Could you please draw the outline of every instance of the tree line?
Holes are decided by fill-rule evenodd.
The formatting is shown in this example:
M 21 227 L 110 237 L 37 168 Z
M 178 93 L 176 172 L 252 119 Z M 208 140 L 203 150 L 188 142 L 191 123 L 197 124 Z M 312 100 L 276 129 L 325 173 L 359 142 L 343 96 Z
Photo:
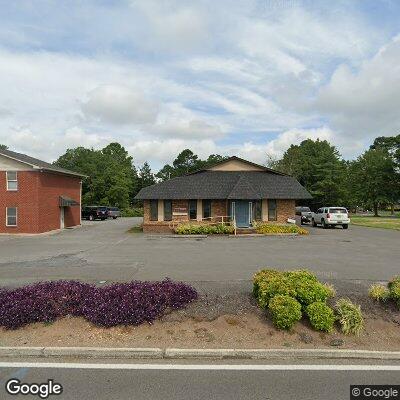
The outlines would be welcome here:
M 377 216 L 379 207 L 391 207 L 393 211 L 396 204 L 400 203 L 400 135 L 389 137 L 377 137 L 368 149 L 353 161 L 344 160 L 336 147 L 325 140 L 305 140 L 297 145 L 291 145 L 279 160 L 266 155 L 266 166 L 294 176 L 312 195 L 314 199 L 301 203 L 315 209 L 323 205 L 340 205 L 353 209 L 360 207 L 373 209 Z M 171 164 L 164 165 L 157 173 L 153 173 L 147 161 L 140 166 L 135 166 L 134 161 L 125 148 L 118 143 L 112 143 L 99 150 L 91 148 L 80 147 L 69 149 L 55 161 L 55 165 L 87 175 L 83 181 L 82 204 L 95 204 L 114 205 L 124 209 L 130 207 L 136 194 L 144 187 L 201 169 L 227 158 L 225 155 L 211 154 L 206 159 L 202 159 L 188 148 L 180 152 Z M 0 149 L 7 147 L 0 144 Z
M 311 194 L 314 198 L 306 204 L 315 209 L 323 205 L 342 205 L 352 209 L 359 207 L 373 209 L 376 216 L 380 207 L 391 207 L 393 213 L 395 205 L 400 203 L 400 135 L 390 137 L 377 137 L 369 149 L 354 160 L 348 161 L 343 159 L 337 149 L 326 140 L 305 140 L 298 145 L 291 145 L 280 160 L 275 160 L 270 157 L 267 165 L 277 170 L 294 176 Z

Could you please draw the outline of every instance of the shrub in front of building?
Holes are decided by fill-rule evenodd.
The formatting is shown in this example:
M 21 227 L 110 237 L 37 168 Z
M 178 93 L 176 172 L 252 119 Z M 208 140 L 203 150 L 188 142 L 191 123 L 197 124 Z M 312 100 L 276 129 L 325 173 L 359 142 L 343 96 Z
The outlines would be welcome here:
M 193 224 L 187 223 L 189 224 L 182 224 L 178 225 L 175 229 L 175 233 L 183 235 L 199 234 L 203 235 L 224 234 L 234 234 L 234 229 L 232 226 L 223 224 L 221 223 L 213 225 L 201 224 Z
M 271 235 L 288 234 L 307 235 L 309 234 L 308 230 L 293 224 L 287 224 L 265 223 L 258 223 L 254 225 L 254 226 L 258 234 Z
M 167 279 L 159 282 L 148 282 L 134 281 L 127 283 L 111 284 L 103 287 L 72 281 L 43 282 L 14 289 L 0 288 L 0 326 L 10 329 L 16 329 L 27 324 L 37 322 L 51 322 L 68 315 L 82 317 L 99 326 L 108 327 L 119 325 L 136 325 L 146 322 L 151 323 L 156 319 L 162 316 L 167 309 L 181 309 L 198 297 L 195 289 L 189 285 L 179 282 L 174 282 Z

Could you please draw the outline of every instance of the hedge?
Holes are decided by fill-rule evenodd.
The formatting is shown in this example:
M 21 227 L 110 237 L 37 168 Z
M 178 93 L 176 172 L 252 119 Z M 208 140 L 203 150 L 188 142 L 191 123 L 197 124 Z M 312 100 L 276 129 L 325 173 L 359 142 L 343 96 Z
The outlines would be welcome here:
M 310 233 L 305 229 L 294 224 L 286 224 L 264 223 L 257 223 L 255 226 L 256 232 L 260 234 L 290 234 L 307 235 Z
M 215 225 L 199 224 L 193 224 L 187 223 L 189 224 L 182 224 L 178 225 L 175 229 L 175 233 L 184 235 L 197 234 L 202 234 L 206 235 L 211 234 L 233 234 L 234 230 L 233 226 L 226 225 L 221 223 Z
M 50 322 L 68 315 L 82 317 L 99 326 L 109 327 L 121 324 L 126 325 L 138 325 L 144 322 L 152 322 L 159 317 L 168 309 L 180 309 L 197 298 L 197 293 L 194 288 L 186 284 L 165 279 L 159 282 L 148 282 L 134 281 L 127 283 L 119 283 L 100 287 L 75 281 L 64 281 L 42 282 L 14 289 L 0 288 L 0 326 L 10 329 L 15 329 L 27 324 L 37 322 Z

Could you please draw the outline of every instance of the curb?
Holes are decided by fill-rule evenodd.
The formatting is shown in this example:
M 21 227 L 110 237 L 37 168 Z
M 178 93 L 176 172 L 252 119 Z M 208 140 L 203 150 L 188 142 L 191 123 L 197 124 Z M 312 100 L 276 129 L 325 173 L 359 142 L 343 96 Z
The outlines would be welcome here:
M 400 361 L 400 352 L 355 350 L 306 349 L 180 349 L 168 348 L 164 349 L 158 348 L 103 348 L 81 347 L 0 347 L 0 357 L 32 357 L 47 358 L 66 357 L 99 358 L 138 359 L 256 359 L 260 360 L 293 359 L 348 359 L 393 360 Z

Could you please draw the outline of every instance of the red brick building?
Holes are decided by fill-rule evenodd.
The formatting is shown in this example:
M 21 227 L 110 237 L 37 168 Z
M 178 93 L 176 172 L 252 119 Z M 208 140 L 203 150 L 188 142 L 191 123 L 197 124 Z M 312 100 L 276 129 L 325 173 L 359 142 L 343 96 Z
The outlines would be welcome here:
M 55 166 L 40 160 L 15 152 L 0 149 L 0 233 L 12 234 L 17 233 L 24 233 L 35 234 L 81 225 L 81 181 L 84 176 Z
M 237 227 L 245 229 L 251 227 L 255 221 L 274 222 L 285 223 L 288 218 L 295 218 L 295 200 L 308 199 L 312 197 L 301 184 L 293 177 L 236 157 L 232 157 L 208 168 L 162 182 L 142 189 L 135 198 L 144 202 L 144 219 L 143 226 L 144 232 L 171 232 L 172 228 L 182 222 L 204 223 L 225 220 L 234 220 Z

